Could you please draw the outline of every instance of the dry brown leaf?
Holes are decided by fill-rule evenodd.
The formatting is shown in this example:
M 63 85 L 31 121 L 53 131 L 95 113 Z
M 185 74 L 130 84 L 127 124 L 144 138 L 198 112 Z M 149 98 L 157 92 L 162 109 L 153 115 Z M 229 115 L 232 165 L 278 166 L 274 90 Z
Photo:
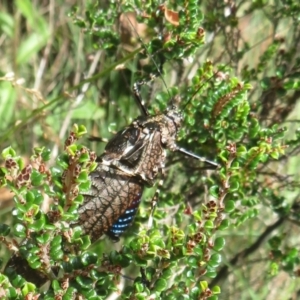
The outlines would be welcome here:
M 138 23 L 136 17 L 136 13 L 134 12 L 128 12 L 120 15 L 119 22 L 119 29 L 121 41 L 123 45 L 124 48 L 128 51 L 132 51 L 139 47 L 139 39 L 141 39 L 145 41 L 147 41 L 147 29 L 148 29 L 147 25 L 142 23 Z
M 179 26 L 179 16 L 178 12 L 170 10 L 166 8 L 164 10 L 165 17 L 168 22 L 175 26 Z

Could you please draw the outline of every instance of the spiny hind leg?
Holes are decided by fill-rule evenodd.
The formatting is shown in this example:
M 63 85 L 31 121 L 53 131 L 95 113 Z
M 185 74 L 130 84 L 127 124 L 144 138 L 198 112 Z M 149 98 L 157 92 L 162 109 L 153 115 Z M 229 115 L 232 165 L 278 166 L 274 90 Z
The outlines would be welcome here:
M 159 199 L 160 191 L 164 183 L 165 176 L 165 172 L 164 170 L 165 167 L 162 163 L 161 166 L 161 177 L 159 181 L 158 180 L 158 185 L 154 195 L 151 201 L 151 210 L 148 222 L 147 228 L 149 231 L 152 227 L 153 223 L 153 218 L 154 214 L 157 204 L 157 203 Z
M 148 80 L 143 80 L 145 79 L 135 82 L 133 85 L 133 91 L 137 105 L 138 105 L 141 112 L 144 116 L 149 116 L 150 114 L 146 106 L 145 102 L 142 97 L 140 91 L 142 86 L 147 84 L 152 81 L 156 78 L 162 75 L 160 70 L 158 73 L 154 74 L 150 74 L 150 79 Z

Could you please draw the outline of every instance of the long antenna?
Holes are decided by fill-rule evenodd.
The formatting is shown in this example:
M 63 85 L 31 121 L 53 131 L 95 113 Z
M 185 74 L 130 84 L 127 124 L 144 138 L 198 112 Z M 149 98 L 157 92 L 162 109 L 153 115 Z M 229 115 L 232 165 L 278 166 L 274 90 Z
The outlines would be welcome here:
M 156 61 L 155 61 L 153 57 L 148 50 L 147 46 L 142 39 L 136 29 L 134 25 L 131 21 L 129 17 L 128 17 L 125 12 L 124 14 L 127 20 L 130 24 L 137 37 L 139 41 L 142 45 L 144 49 L 155 66 L 157 70 L 157 74 L 153 74 L 151 75 L 152 79 L 159 76 L 161 79 L 170 97 L 170 101 L 172 101 L 170 93 L 166 83 L 163 77 L 162 71 L 161 71 L 163 67 L 163 62 L 159 67 L 158 65 Z

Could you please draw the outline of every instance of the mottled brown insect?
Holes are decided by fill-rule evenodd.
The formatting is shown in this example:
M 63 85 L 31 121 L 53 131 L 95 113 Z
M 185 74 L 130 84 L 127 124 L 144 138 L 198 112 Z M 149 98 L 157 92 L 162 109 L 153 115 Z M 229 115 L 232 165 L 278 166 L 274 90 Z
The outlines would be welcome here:
M 115 240 L 125 231 L 132 222 L 142 197 L 144 186 L 153 186 L 156 181 L 158 176 L 162 175 L 166 158 L 166 150 L 177 151 L 189 156 L 207 163 L 212 167 L 216 168 L 217 164 L 200 157 L 177 146 L 176 141 L 177 133 L 183 120 L 182 115 L 178 109 L 174 106 L 170 107 L 163 113 L 151 116 L 143 104 L 138 89 L 138 85 L 134 85 L 134 92 L 142 111 L 143 115 L 136 119 L 127 127 L 119 131 L 108 143 L 103 154 L 98 157 L 98 167 L 91 175 L 92 187 L 90 191 L 84 194 L 85 199 L 83 204 L 79 209 L 79 220 L 77 224 L 82 226 L 86 234 L 90 235 L 92 242 L 98 239 L 105 233 Z

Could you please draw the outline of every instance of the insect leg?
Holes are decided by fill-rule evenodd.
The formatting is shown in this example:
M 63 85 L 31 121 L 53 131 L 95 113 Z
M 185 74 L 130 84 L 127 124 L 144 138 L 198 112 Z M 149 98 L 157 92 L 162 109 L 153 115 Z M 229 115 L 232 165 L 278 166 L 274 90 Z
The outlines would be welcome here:
M 186 150 L 186 149 L 179 147 L 177 147 L 176 151 L 177 151 L 184 154 L 185 155 L 201 161 L 209 165 L 210 165 L 209 169 L 215 169 L 219 168 L 219 164 L 216 163 L 212 161 L 206 159 Z
M 88 139 L 89 141 L 94 142 L 99 142 L 108 143 L 109 140 L 106 138 L 104 138 L 96 136 L 90 136 Z
M 147 278 L 145 268 L 141 267 L 140 269 L 141 275 L 141 279 L 142 283 L 145 287 L 150 288 L 150 282 Z
M 144 116 L 148 116 L 150 115 L 148 110 L 147 109 L 145 105 L 145 103 L 141 96 L 140 91 L 140 86 L 141 86 L 147 83 L 144 81 L 138 81 L 140 82 L 135 82 L 133 86 L 133 92 L 138 106 L 141 112 Z
M 141 96 L 140 91 L 140 87 L 144 85 L 147 85 L 149 81 L 152 81 L 157 77 L 160 76 L 160 73 L 156 74 L 150 74 L 150 80 L 148 81 L 144 80 L 139 81 L 134 83 L 133 86 L 133 92 L 138 106 L 141 112 L 144 116 L 150 116 L 150 114 L 146 107 L 145 103 Z
M 162 165 L 161 168 L 161 178 L 158 183 L 158 186 L 152 199 L 151 204 L 151 212 L 149 218 L 147 227 L 149 231 L 150 228 L 151 229 L 153 222 L 153 218 L 157 202 L 159 198 L 160 190 L 164 183 L 165 174 L 164 169 L 164 165 Z
M 151 202 L 151 212 L 149 218 L 147 228 L 148 226 L 148 230 L 152 228 L 153 221 L 153 217 L 155 210 L 158 199 L 159 198 L 160 190 L 161 189 L 157 188 Z M 163 182 L 165 182 L 161 179 L 162 180 L 159 180 L 158 186 L 161 187 L 163 186 Z

